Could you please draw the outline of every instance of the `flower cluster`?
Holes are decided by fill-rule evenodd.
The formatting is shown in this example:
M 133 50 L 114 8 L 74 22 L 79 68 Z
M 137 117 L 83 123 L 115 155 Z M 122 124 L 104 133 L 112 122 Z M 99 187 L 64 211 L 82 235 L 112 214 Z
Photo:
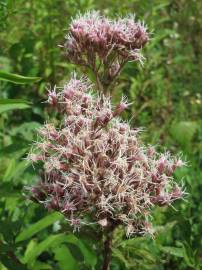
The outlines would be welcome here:
M 171 204 L 175 200 L 182 197 L 183 193 L 181 189 L 174 181 L 172 176 L 175 169 L 182 166 L 183 162 L 177 158 L 172 158 L 170 153 L 158 154 L 152 146 L 145 147 L 139 139 L 139 129 L 133 129 L 119 118 L 120 114 L 129 106 L 124 97 L 117 106 L 112 106 L 110 98 L 101 94 L 97 95 L 93 94 L 92 85 L 84 78 L 79 79 L 74 75 L 64 87 L 49 92 L 48 102 L 57 109 L 63 118 L 60 126 L 56 127 L 50 123 L 44 125 L 39 131 L 39 137 L 28 157 L 34 164 L 39 162 L 43 166 L 41 180 L 35 186 L 30 188 L 32 199 L 43 204 L 46 208 L 61 211 L 74 227 L 93 222 L 105 227 L 115 224 L 123 224 L 126 228 L 127 234 L 138 233 L 148 231 L 150 227 L 148 221 L 153 206 L 157 205 L 162 206 Z
M 64 46 L 66 48 L 66 52 L 69 59 L 73 63 L 88 67 L 96 73 L 100 67 L 100 64 L 105 66 L 102 68 L 107 72 L 103 76 L 107 75 L 109 80 L 117 76 L 117 75 L 124 64 L 129 61 L 142 61 L 143 58 L 139 50 L 146 44 L 149 39 L 146 27 L 141 23 L 135 21 L 134 16 L 112 20 L 100 15 L 99 12 L 92 11 L 80 16 L 73 20 L 70 26 L 69 33 L 66 37 L 66 42 Z

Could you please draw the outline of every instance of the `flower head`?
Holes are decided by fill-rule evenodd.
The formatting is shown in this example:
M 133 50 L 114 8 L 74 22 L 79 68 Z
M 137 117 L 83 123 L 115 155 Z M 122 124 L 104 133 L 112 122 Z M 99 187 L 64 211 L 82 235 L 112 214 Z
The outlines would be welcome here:
M 67 50 L 67 53 L 74 63 L 74 57 L 78 58 L 82 63 L 89 53 L 95 56 L 96 52 L 99 56 L 99 57 L 105 59 L 114 53 L 125 58 L 132 58 L 133 55 L 137 54 L 142 47 L 148 42 L 149 38 L 146 27 L 141 22 L 136 22 L 134 16 L 127 16 L 129 17 L 113 20 L 111 20 L 105 17 L 100 15 L 99 12 L 92 11 L 86 13 L 82 16 L 79 16 L 72 20 L 69 30 L 69 34 L 66 38 L 66 42 L 65 46 Z M 135 57 L 133 60 L 137 60 Z
M 149 36 L 147 29 L 143 23 L 137 22 L 135 21 L 135 17 L 131 15 L 125 18 L 120 18 L 112 20 L 104 16 L 100 15 L 100 13 L 95 11 L 90 11 L 81 16 L 80 15 L 73 19 L 70 25 L 68 34 L 66 37 L 66 41 L 64 46 L 66 50 L 66 55 L 71 62 L 91 69 L 96 75 L 105 78 L 105 85 L 109 84 L 111 80 L 117 77 L 124 65 L 129 61 L 137 61 L 142 62 L 143 58 L 141 54 L 141 50 L 149 40 Z
M 171 157 L 169 153 L 158 154 L 152 146 L 147 147 L 140 141 L 137 129 L 132 129 L 129 125 L 118 118 L 120 114 L 128 105 L 123 98 L 118 106 L 113 107 L 109 97 L 93 94 L 92 85 L 84 78 L 78 79 L 75 74 L 65 86 L 54 94 L 56 104 L 48 97 L 50 104 L 57 108 L 63 117 L 61 125 L 56 127 L 50 123 L 43 126 L 39 131 L 39 141 L 35 144 L 29 157 L 33 163 L 40 162 L 43 167 L 43 173 L 40 182 L 31 188 L 31 198 L 43 204 L 46 208 L 60 211 L 69 220 L 71 225 L 77 228 L 83 224 L 94 222 L 103 227 L 109 226 L 111 223 L 124 225 L 128 235 L 138 232 L 152 231 L 148 222 L 148 218 L 152 208 L 156 205 L 162 206 L 171 204 L 175 200 L 182 197 L 183 193 L 174 181 L 172 174 L 177 167 L 183 165 L 182 161 Z M 51 97 L 53 92 L 48 92 Z

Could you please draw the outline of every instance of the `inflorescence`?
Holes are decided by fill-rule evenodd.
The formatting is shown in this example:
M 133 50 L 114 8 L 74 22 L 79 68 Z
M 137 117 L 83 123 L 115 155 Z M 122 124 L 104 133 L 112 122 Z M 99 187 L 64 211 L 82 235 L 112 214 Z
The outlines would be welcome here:
M 62 88 L 49 91 L 48 103 L 56 109 L 62 117 L 61 123 L 58 127 L 51 123 L 45 124 L 39 131 L 39 137 L 28 157 L 34 163 L 42 164 L 41 180 L 31 189 L 31 198 L 42 204 L 48 209 L 60 211 L 70 222 L 74 227 L 79 227 L 83 224 L 96 223 L 103 227 L 107 227 L 111 224 L 119 224 L 124 226 L 128 235 L 135 233 L 143 233 L 151 230 L 149 220 L 152 208 L 156 205 L 160 206 L 169 205 L 175 200 L 182 197 L 183 193 L 180 187 L 176 184 L 172 175 L 177 168 L 184 165 L 180 158 L 172 158 L 168 152 L 161 154 L 157 153 L 154 147 L 143 145 L 139 138 L 139 130 L 131 128 L 128 123 L 121 120 L 119 116 L 129 105 L 124 97 L 117 106 L 112 106 L 110 98 L 100 93 L 94 95 L 93 87 L 86 78 L 78 79 L 74 74 L 69 82 Z M 101 18 L 96 23 L 102 23 Z
M 108 83 L 115 79 L 119 74 L 124 65 L 129 61 L 143 61 L 143 57 L 141 54 L 141 50 L 148 41 L 149 37 L 147 30 L 143 23 L 134 21 L 136 20 L 132 15 L 125 18 L 120 18 L 111 20 L 104 16 L 101 16 L 99 12 L 91 11 L 72 20 L 66 40 L 66 42 L 64 46 L 66 50 L 66 54 L 70 62 L 88 68 L 96 74 L 96 79 L 106 86 L 108 86 Z M 102 89 L 103 92 L 106 89 Z

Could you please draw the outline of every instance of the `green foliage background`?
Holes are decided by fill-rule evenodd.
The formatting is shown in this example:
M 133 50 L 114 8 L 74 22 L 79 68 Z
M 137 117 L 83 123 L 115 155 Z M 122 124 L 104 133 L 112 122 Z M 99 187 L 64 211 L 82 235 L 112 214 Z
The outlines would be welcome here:
M 148 237 L 126 239 L 121 229 L 116 232 L 114 240 L 113 258 L 111 269 L 116 270 L 128 269 L 151 270 L 178 269 L 202 269 L 202 164 L 202 80 L 200 73 L 202 66 L 202 2 L 197 0 L 101 0 L 0 0 L 0 70 L 8 73 L 21 74 L 27 77 L 42 77 L 37 83 L 38 78 L 30 79 L 17 78 L 21 84 L 13 84 L 17 77 L 10 75 L 9 80 L 0 80 L 0 225 L 0 270 L 31 270 L 52 269 L 56 270 L 101 269 L 101 251 L 94 228 L 83 229 L 78 233 L 72 234 L 70 227 L 58 213 L 48 213 L 40 206 L 26 200 L 23 194 L 23 187 L 37 181 L 37 177 L 32 167 L 28 165 L 24 159 L 32 141 L 36 139 L 36 130 L 48 117 L 49 110 L 42 102 L 46 97 L 46 89 L 48 85 L 60 84 L 68 79 L 70 73 L 75 67 L 68 63 L 58 45 L 63 43 L 65 34 L 72 16 L 90 9 L 96 9 L 112 17 L 129 13 L 137 13 L 137 19 L 144 20 L 152 33 L 150 42 L 143 52 L 146 59 L 143 68 L 132 62 L 127 65 L 113 94 L 113 99 L 116 103 L 122 94 L 127 95 L 133 104 L 123 118 L 131 120 L 132 125 L 145 128 L 143 140 L 169 149 L 174 153 L 181 152 L 189 165 L 176 173 L 176 178 L 180 180 L 183 176 L 183 182 L 188 194 L 184 201 L 175 203 L 174 208 L 157 209 L 154 213 L 154 223 L 157 233 L 153 241 Z M 0 78 L 4 78 L 1 72 Z

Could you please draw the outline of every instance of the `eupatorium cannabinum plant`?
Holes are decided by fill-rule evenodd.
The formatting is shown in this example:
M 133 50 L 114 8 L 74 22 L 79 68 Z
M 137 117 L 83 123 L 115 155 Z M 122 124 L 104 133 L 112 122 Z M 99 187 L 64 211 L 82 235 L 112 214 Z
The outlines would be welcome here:
M 46 209 L 60 211 L 76 230 L 81 226 L 95 223 L 106 235 L 103 269 L 109 269 L 112 231 L 119 225 L 123 226 L 128 236 L 143 233 L 153 233 L 150 221 L 151 210 L 156 206 L 170 205 L 173 201 L 182 197 L 183 191 L 174 180 L 173 174 L 176 169 L 184 164 L 180 158 L 172 157 L 169 152 L 163 153 L 158 153 L 153 146 L 144 146 L 139 137 L 139 129 L 131 128 L 129 124 L 121 120 L 120 115 L 129 105 L 125 97 L 116 105 L 112 105 L 110 96 L 103 93 L 108 92 L 122 68 L 129 61 L 142 61 L 140 50 L 150 38 L 143 24 L 135 22 L 133 16 L 112 21 L 100 15 L 96 11 L 78 17 L 72 21 L 65 45 L 66 52 L 70 61 L 81 66 L 91 69 L 96 78 L 96 85 L 92 85 L 86 77 L 78 78 L 74 72 L 69 82 L 62 87 L 56 87 L 48 92 L 48 102 L 60 116 L 60 123 L 56 126 L 50 122 L 45 124 L 38 132 L 38 141 L 34 143 L 28 157 L 33 163 L 39 163 L 43 166 L 39 182 L 31 188 L 31 198 L 44 205 Z

